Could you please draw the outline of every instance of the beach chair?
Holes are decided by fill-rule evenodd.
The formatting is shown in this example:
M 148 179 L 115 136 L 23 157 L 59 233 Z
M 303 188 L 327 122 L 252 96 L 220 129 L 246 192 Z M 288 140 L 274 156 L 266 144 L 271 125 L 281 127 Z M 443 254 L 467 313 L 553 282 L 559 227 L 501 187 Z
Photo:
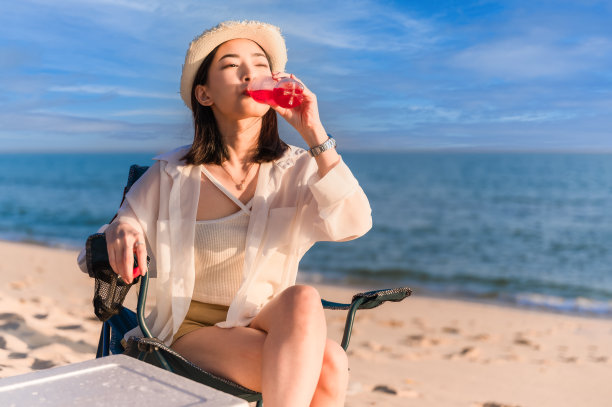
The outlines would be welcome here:
M 146 324 L 144 316 L 149 278 L 149 274 L 137 277 L 132 284 L 127 285 L 113 272 L 109 264 L 105 236 L 101 232 L 88 237 L 86 244 L 86 262 L 89 275 L 96 279 L 94 298 L 94 312 L 103 323 L 96 357 L 103 357 L 113 353 L 123 353 L 219 390 L 236 396 L 250 402 L 257 402 L 258 407 L 263 406 L 261 394 L 222 377 L 217 376 L 200 368 L 186 359 L 152 335 Z M 323 307 L 328 310 L 348 310 L 341 345 L 346 352 L 349 344 L 355 315 L 358 309 L 372 309 L 388 301 L 399 302 L 411 295 L 411 290 L 406 287 L 397 288 L 365 292 L 354 295 L 350 304 L 333 302 L 322 300 Z M 140 281 L 140 288 L 136 313 L 124 307 L 122 303 L 130 287 Z M 122 202 L 133 183 L 145 172 L 148 167 L 134 165 L 130 168 L 127 185 L 124 189 Z M 133 337 L 128 340 L 125 350 L 120 342 L 124 335 L 138 325 L 145 336 L 141 338 Z

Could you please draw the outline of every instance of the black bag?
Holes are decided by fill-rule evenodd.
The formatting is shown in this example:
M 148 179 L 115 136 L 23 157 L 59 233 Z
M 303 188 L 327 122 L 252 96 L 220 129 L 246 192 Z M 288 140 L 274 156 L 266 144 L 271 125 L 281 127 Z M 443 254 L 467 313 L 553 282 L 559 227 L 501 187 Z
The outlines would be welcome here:
M 95 279 L 95 289 L 93 301 L 95 315 L 103 322 L 118 314 L 122 306 L 122 304 L 130 288 L 139 281 L 140 277 L 139 275 L 131 284 L 127 284 L 123 279 L 112 270 L 109 262 L 105 234 L 101 233 L 97 233 L 88 237 L 86 244 L 86 257 L 87 269 L 90 276 Z M 151 260 L 147 255 L 147 265 Z M 134 263 L 134 267 L 138 266 L 135 258 Z
M 125 283 L 112 269 L 109 262 L 105 234 L 101 233 L 97 233 L 89 236 L 86 242 L 86 262 L 88 273 L 91 277 L 95 279 L 95 289 L 93 302 L 94 306 L 94 312 L 99 319 L 104 322 L 113 316 L 119 314 L 123 301 L 131 286 L 139 281 L 140 277 L 135 278 L 132 284 Z M 124 189 L 120 207 L 123 203 L 127 193 L 133 184 L 146 172 L 149 167 L 136 165 L 132 165 L 129 171 L 127 184 Z M 135 256 L 134 261 L 134 267 L 137 267 L 137 261 Z M 147 255 L 147 264 L 148 266 L 151 258 Z M 116 218 L 117 214 L 114 215 L 109 224 Z

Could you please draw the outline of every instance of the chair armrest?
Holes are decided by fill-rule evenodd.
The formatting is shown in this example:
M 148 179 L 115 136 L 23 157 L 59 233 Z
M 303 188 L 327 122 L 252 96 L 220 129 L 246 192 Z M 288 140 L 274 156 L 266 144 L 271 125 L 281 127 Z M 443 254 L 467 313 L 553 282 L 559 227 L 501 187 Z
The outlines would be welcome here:
M 351 303 L 355 303 L 359 298 L 364 298 L 364 300 L 359 307 L 359 309 L 371 309 L 377 307 L 383 303 L 388 301 L 399 302 L 410 296 L 412 292 L 410 288 L 406 287 L 400 287 L 400 288 L 376 290 L 357 294 L 353 296 Z
M 347 310 L 349 309 L 351 304 L 333 302 L 322 299 L 321 301 L 324 309 L 337 310 Z
M 346 352 L 350 339 L 355 314 L 358 309 L 371 309 L 376 307 L 387 301 L 399 302 L 411 295 L 412 291 L 407 287 L 401 287 L 399 288 L 378 290 L 361 293 L 354 295 L 350 304 L 339 303 L 322 300 L 323 307 L 326 309 L 337 310 L 348 310 L 343 337 L 341 343 L 341 345 Z
M 347 310 L 358 300 L 364 298 L 357 309 L 371 309 L 377 307 L 386 301 L 399 302 L 411 295 L 412 292 L 410 288 L 406 287 L 401 287 L 399 288 L 378 290 L 355 294 L 352 299 L 350 304 L 333 302 L 322 299 L 323 308 L 333 310 Z

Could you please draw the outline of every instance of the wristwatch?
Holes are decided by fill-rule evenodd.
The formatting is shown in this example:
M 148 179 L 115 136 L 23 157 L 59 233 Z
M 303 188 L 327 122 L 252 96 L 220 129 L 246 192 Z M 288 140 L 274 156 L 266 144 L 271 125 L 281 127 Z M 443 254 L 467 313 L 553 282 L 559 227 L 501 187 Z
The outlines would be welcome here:
M 328 140 L 321 144 L 313 147 L 309 149 L 309 153 L 312 157 L 316 157 L 322 153 L 323 152 L 332 148 L 336 148 L 336 142 L 334 138 L 329 134 L 328 135 Z

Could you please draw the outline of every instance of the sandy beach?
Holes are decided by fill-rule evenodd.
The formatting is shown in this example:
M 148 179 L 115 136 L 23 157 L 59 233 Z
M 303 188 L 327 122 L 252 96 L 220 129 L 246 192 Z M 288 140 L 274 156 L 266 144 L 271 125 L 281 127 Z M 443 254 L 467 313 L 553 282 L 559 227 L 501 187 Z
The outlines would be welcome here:
M 359 311 L 349 350 L 351 375 L 346 406 L 439 406 L 486 407 L 503 406 L 537 407 L 546 406 L 609 406 L 612 394 L 608 381 L 612 373 L 612 320 L 558 314 L 471 302 L 420 296 L 417 290 L 412 297 L 399 304 L 391 303 L 373 310 Z M 91 303 L 94 282 L 76 267 L 77 252 L 19 243 L 0 242 L 0 359 L 0 378 L 91 359 L 95 354 L 100 324 L 93 314 Z M 341 302 L 349 301 L 355 289 L 316 284 L 325 299 Z M 327 311 L 329 336 L 340 341 L 345 317 L 342 311 Z

